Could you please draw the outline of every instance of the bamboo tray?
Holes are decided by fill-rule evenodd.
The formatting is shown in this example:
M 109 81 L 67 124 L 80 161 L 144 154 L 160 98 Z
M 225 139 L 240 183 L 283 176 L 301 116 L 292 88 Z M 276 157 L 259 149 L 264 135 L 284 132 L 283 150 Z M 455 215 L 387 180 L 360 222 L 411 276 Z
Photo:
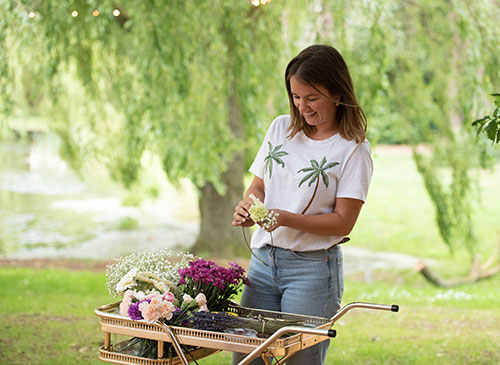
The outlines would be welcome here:
M 99 350 L 99 359 L 106 362 L 122 364 L 130 364 L 153 365 L 182 365 L 181 359 L 177 356 L 171 359 L 150 359 L 114 351 L 106 350 L 103 345 Z M 200 348 L 190 352 L 192 358 L 197 360 L 206 357 L 220 351 L 216 350 L 203 348 Z
M 169 334 L 164 331 L 162 327 L 156 324 L 149 324 L 142 320 L 134 320 L 120 315 L 118 309 L 120 302 L 99 307 L 95 310 L 95 314 L 100 318 L 99 322 L 101 329 L 105 334 L 105 342 L 100 354 L 111 351 L 110 334 L 116 334 L 149 339 L 158 341 L 158 358 L 163 357 L 163 342 L 171 342 Z M 181 327 L 171 326 L 170 328 L 176 336 L 180 344 L 208 349 L 213 349 L 212 353 L 221 350 L 234 352 L 249 353 L 264 343 L 267 339 L 211 331 L 207 331 Z M 255 316 L 266 319 L 287 320 L 295 320 L 304 322 L 304 327 L 323 329 L 331 328 L 332 323 L 330 319 L 318 317 L 298 315 L 279 312 L 266 311 L 236 306 L 230 306 L 228 311 L 241 316 Z M 304 333 L 298 333 L 276 340 L 266 351 L 267 356 L 281 357 L 311 346 L 327 339 L 327 337 Z M 203 352 L 198 355 L 211 355 Z M 145 362 L 133 362 L 142 364 Z

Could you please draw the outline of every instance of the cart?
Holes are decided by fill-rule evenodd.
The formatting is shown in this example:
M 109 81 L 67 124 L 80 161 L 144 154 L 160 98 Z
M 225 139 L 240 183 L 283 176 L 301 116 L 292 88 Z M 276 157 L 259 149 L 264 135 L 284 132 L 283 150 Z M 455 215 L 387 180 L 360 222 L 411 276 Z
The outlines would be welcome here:
M 105 334 L 104 345 L 100 350 L 99 358 L 104 361 L 121 364 L 166 365 L 189 365 L 190 361 L 194 361 L 221 351 L 229 351 L 248 354 L 238 365 L 244 365 L 249 363 L 260 356 L 266 364 L 272 364 L 270 358 L 280 359 L 278 363 L 283 363 L 296 352 L 304 349 L 336 336 L 336 331 L 331 328 L 336 321 L 352 309 L 357 308 L 398 312 L 398 305 L 387 305 L 357 302 L 351 303 L 343 307 L 330 319 L 326 318 L 260 310 L 233 305 L 229 307 L 228 312 L 245 317 L 251 315 L 267 319 L 299 321 L 303 326 L 289 326 L 283 327 L 267 338 L 260 338 L 241 335 L 166 325 L 162 322 L 149 324 L 143 320 L 135 320 L 119 315 L 119 302 L 99 307 L 94 312 L 99 318 L 100 328 Z M 148 359 L 117 351 L 111 341 L 111 334 L 149 339 L 157 341 L 157 359 Z M 177 357 L 165 358 L 165 343 L 171 343 L 175 350 Z M 182 346 L 192 346 L 191 351 L 187 354 L 183 351 Z

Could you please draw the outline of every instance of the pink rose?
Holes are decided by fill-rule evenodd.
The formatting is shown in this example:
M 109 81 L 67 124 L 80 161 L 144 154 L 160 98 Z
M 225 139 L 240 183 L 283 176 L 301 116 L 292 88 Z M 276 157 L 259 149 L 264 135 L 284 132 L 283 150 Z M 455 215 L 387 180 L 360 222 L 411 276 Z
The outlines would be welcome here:
M 132 299 L 135 293 L 135 291 L 128 289 L 124 294 L 124 296 L 119 308 L 120 308 L 120 315 L 127 317 L 128 315 L 128 309 L 129 307 L 132 303 Z
M 142 314 L 143 310 L 145 312 L 149 306 L 149 303 L 146 301 L 142 302 L 141 302 L 138 307 Z
M 165 319 L 168 320 L 172 319 L 174 310 L 176 309 L 172 302 L 166 301 L 162 301 L 159 308 L 160 313 L 160 317 Z
M 128 315 L 128 309 L 130 305 L 131 304 L 124 299 L 120 304 L 120 315 L 127 317 Z
M 206 301 L 206 297 L 203 293 L 199 293 L 195 298 L 195 299 L 199 306 L 201 306 L 206 305 L 207 299 Z
M 159 314 L 155 307 L 151 305 L 150 305 L 143 311 L 141 311 L 141 315 L 142 314 L 145 321 L 150 324 L 154 323 L 159 317 Z
M 150 305 L 154 307 L 154 308 L 158 308 L 159 304 L 162 302 L 161 297 L 155 296 L 157 297 L 153 297 L 150 302 Z
M 183 295 L 183 302 L 185 302 L 187 304 L 191 303 L 193 300 L 193 299 L 190 295 L 186 293 L 186 294 Z
M 165 292 L 163 296 L 163 300 L 165 300 L 173 303 L 175 301 L 175 297 L 173 293 L 169 292 Z

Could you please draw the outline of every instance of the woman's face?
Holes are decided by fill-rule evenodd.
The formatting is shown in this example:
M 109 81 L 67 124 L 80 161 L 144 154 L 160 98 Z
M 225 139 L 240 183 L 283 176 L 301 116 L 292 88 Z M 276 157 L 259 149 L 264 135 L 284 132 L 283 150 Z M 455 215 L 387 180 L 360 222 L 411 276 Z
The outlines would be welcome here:
M 334 101 L 339 99 L 339 95 L 331 95 L 324 87 L 320 86 L 312 87 L 311 85 L 304 83 L 292 76 L 290 79 L 290 86 L 294 104 L 299 111 L 303 116 L 308 125 L 322 129 L 335 127 L 335 116 L 337 108 Z

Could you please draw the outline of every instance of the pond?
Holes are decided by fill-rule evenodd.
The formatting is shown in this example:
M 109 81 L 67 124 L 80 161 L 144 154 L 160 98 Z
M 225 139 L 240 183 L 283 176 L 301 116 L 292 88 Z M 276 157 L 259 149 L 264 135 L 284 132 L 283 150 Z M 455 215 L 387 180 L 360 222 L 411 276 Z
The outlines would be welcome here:
M 176 247 L 187 248 L 194 242 L 198 231 L 198 222 L 195 214 L 189 219 L 178 220 L 173 212 L 175 207 L 183 202 L 176 201 L 173 197 L 179 195 L 172 193 L 158 199 L 147 201 L 136 207 L 122 205 L 123 191 L 111 182 L 95 184 L 91 183 L 92 179 L 83 179 L 73 172 L 57 154 L 57 142 L 56 137 L 42 134 L 35 137 L 32 142 L 13 140 L 0 142 L 0 254 L 5 258 L 81 258 L 108 259 L 145 248 Z M 188 198 L 187 205 L 193 205 L 192 198 Z

